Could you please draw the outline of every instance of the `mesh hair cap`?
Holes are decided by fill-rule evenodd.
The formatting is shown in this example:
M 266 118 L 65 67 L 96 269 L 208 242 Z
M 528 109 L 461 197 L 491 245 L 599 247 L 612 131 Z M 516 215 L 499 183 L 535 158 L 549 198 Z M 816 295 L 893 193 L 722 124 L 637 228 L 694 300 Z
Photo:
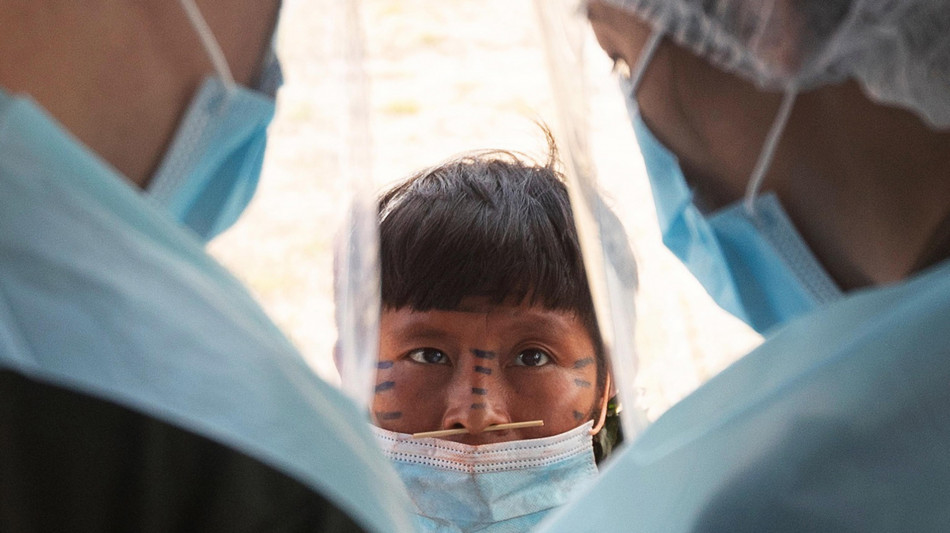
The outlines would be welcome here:
M 791 89 L 804 90 L 850 78 L 857 79 L 871 98 L 883 104 L 904 107 L 916 113 L 934 128 L 950 129 L 950 1 L 942 0 L 602 0 L 606 3 L 634 13 L 665 35 L 726 71 L 733 72 L 755 83 L 762 89 L 785 91 Z

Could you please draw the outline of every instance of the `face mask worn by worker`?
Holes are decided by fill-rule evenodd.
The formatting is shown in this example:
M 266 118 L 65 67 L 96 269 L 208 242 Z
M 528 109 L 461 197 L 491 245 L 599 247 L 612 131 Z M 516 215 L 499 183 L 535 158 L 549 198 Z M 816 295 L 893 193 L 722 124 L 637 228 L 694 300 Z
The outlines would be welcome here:
M 590 431 L 593 423 L 589 422 L 570 431 L 549 437 L 475 446 L 434 438 L 413 439 L 411 435 L 393 432 L 373 426 L 373 430 L 384 453 L 391 461 L 417 507 L 417 525 L 420 531 L 526 531 L 536 524 L 551 510 L 567 502 L 571 494 L 597 475 Z
M 739 201 L 706 216 L 697 208 L 676 156 L 655 137 L 641 117 L 635 96 L 637 87 L 653 52 L 659 43 L 659 34 L 654 34 L 630 79 L 622 79 L 621 83 L 630 116 L 651 185 L 664 244 L 692 273 L 718 305 L 761 333 L 840 297 L 842 293 L 803 240 L 774 194 L 758 195 L 753 185 L 744 203 Z M 780 112 L 773 130 L 780 131 L 791 105 L 789 100 Z M 766 152 L 770 151 L 778 140 L 775 134 L 775 141 L 767 143 Z M 763 168 L 758 179 L 753 175 L 752 184 L 756 185 L 764 172 Z
M 146 189 L 148 195 L 171 212 L 174 218 L 192 229 L 203 240 L 208 241 L 232 225 L 248 205 L 255 191 L 260 175 L 266 144 L 266 131 L 275 111 L 275 94 L 282 81 L 281 71 L 272 44 L 254 89 L 243 88 L 234 81 L 222 51 L 192 0 L 180 0 L 215 68 L 218 76 L 205 79 L 194 96 L 164 158 Z

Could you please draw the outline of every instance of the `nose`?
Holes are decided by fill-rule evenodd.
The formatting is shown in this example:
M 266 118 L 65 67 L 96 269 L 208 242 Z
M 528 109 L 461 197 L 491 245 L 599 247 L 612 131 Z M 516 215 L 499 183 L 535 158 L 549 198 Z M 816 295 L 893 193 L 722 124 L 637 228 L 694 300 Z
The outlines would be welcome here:
M 500 382 L 495 374 L 499 371 L 490 360 L 475 360 L 473 363 L 470 359 L 457 367 L 448 391 L 448 396 L 442 422 L 442 429 L 453 429 L 462 428 L 467 429 L 469 434 L 480 434 L 487 426 L 511 422 L 507 412 L 505 395 Z

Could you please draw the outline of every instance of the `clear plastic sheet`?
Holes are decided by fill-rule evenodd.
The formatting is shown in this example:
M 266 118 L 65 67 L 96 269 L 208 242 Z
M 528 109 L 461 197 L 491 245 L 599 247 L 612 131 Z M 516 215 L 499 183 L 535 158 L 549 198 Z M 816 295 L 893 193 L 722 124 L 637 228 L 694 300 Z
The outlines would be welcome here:
M 579 9 L 584 5 L 575 0 L 535 0 L 541 26 L 558 116 L 557 138 L 565 167 L 565 174 L 598 323 L 623 407 L 621 414 L 625 434 L 629 439 L 639 433 L 646 425 L 644 410 L 639 398 L 637 383 L 637 357 L 635 345 L 637 272 L 635 260 L 621 222 L 606 206 L 599 190 L 589 145 L 588 106 L 584 59 L 584 50 L 589 28 Z
M 364 68 L 363 34 L 359 17 L 359 0 L 346 0 L 341 18 L 344 28 L 344 57 L 343 64 L 346 105 L 343 124 L 341 173 L 350 193 L 350 203 L 337 243 L 335 267 L 335 297 L 338 338 L 336 350 L 342 388 L 368 413 L 372 398 L 379 342 L 380 293 L 378 227 L 371 163 L 371 139 L 369 123 L 369 104 L 368 81 Z

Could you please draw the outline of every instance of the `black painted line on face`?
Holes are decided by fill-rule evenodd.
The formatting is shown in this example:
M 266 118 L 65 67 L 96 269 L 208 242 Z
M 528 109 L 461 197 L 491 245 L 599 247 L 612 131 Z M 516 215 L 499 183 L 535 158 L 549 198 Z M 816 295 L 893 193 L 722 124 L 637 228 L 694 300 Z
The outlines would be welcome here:
M 575 420 L 580 421 L 584 419 L 585 415 L 582 413 L 578 411 L 574 410 L 573 412 L 573 416 Z
M 475 410 L 482 410 L 486 408 L 486 404 L 482 403 L 475 403 L 471 404 L 470 409 Z
M 595 359 L 592 357 L 581 359 L 575 362 L 573 366 L 574 369 L 581 369 L 595 363 Z
M 475 366 L 474 369 L 475 372 L 484 374 L 489 375 L 493 374 L 492 373 L 492 369 L 485 367 L 479 366 Z
M 389 369 L 393 367 L 394 363 L 393 361 L 381 361 L 377 363 L 377 369 L 383 370 L 384 369 Z
M 471 390 L 472 394 L 481 395 L 486 395 L 487 393 L 487 389 L 483 388 L 474 388 L 474 386 Z
M 585 380 L 579 379 L 575 379 L 574 381 L 577 386 L 580 387 L 585 388 L 589 388 L 592 386 L 591 382 Z
M 479 350 L 477 349 L 472 349 L 471 352 L 476 358 L 484 359 L 488 359 L 490 360 L 495 358 L 496 354 L 495 352 Z
M 402 416 L 402 412 L 376 412 L 376 417 L 380 420 L 384 420 L 384 421 L 400 419 Z
M 389 390 L 394 388 L 396 382 L 392 381 L 386 381 L 381 383 L 380 383 L 375 386 L 375 392 L 378 393 Z

